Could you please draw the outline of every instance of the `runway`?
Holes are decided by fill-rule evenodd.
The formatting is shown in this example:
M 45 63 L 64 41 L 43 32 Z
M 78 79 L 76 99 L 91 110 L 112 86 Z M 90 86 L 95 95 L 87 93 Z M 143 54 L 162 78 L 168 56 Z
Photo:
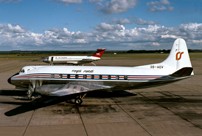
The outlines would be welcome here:
M 14 87 L 8 84 L 7 81 L 8 77 L 19 71 L 21 66 L 38 63 L 21 60 L 1 60 L 0 69 L 0 79 L 1 83 L 0 88 L 0 136 L 7 136 L 70 136 L 135 136 L 133 135 L 142 136 L 202 136 L 202 130 L 202 79 L 202 58 L 196 58 L 192 60 L 195 76 L 188 79 L 164 86 L 145 89 L 111 92 L 90 92 L 84 99 L 84 103 L 79 107 L 70 103 L 60 102 L 60 100 L 53 98 L 45 98 L 32 102 L 25 100 L 15 99 L 27 93 L 23 91 L 14 91 Z M 150 63 L 145 59 L 139 63 L 147 62 Z M 138 59 L 133 61 L 137 64 Z

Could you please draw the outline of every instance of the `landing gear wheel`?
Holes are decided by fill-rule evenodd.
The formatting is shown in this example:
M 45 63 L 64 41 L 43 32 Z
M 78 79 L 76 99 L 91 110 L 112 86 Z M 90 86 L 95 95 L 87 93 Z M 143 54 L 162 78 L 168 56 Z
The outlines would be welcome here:
M 83 101 L 81 98 L 75 98 L 75 99 L 74 103 L 77 105 L 81 105 Z

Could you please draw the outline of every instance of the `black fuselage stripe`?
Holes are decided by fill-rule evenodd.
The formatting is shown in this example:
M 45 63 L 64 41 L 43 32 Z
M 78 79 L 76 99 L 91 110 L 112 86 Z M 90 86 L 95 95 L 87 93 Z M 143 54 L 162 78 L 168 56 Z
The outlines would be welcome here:
M 154 79 L 162 77 L 162 75 L 109 75 L 105 74 L 101 75 L 97 74 L 30 74 L 26 75 L 19 75 L 14 78 L 20 79 L 29 78 L 43 78 L 47 79 L 45 78 L 58 79 L 90 79 L 99 80 L 97 79 L 102 80 L 135 80 L 140 79 L 138 80 L 150 79 Z

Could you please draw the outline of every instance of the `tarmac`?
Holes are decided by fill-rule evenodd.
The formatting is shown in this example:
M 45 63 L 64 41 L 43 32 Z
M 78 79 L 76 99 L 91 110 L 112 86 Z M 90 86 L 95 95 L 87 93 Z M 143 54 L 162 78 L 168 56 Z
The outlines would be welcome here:
M 145 89 L 132 90 L 112 92 L 90 92 L 84 99 L 82 106 L 76 106 L 70 103 L 66 103 L 63 99 L 47 98 L 40 98 L 36 100 L 30 101 L 19 99 L 19 96 L 23 96 L 26 92 L 22 90 L 15 90 L 14 86 L 8 84 L 7 79 L 12 75 L 19 71 L 21 67 L 27 64 L 33 64 L 37 62 L 31 62 L 20 60 L 1 60 L 0 67 L 0 130 L 0 136 L 80 136 L 202 136 L 202 62 L 202 58 L 191 60 L 194 68 L 195 75 L 188 79 L 163 86 Z

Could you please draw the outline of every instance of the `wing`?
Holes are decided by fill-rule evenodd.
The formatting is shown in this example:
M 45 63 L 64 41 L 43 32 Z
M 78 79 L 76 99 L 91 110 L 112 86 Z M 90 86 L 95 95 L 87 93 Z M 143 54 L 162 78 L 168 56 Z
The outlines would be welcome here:
M 83 59 L 77 62 L 80 66 L 81 65 L 87 63 L 93 62 L 95 60 L 89 59 Z
M 106 85 L 99 84 L 95 82 L 91 83 L 87 82 L 71 82 L 67 84 L 51 84 L 43 85 L 39 87 L 36 88 L 36 92 L 37 92 L 43 95 L 52 96 L 64 96 L 76 94 L 85 93 L 91 91 L 99 90 L 103 90 L 112 88 L 112 86 L 104 86 Z

